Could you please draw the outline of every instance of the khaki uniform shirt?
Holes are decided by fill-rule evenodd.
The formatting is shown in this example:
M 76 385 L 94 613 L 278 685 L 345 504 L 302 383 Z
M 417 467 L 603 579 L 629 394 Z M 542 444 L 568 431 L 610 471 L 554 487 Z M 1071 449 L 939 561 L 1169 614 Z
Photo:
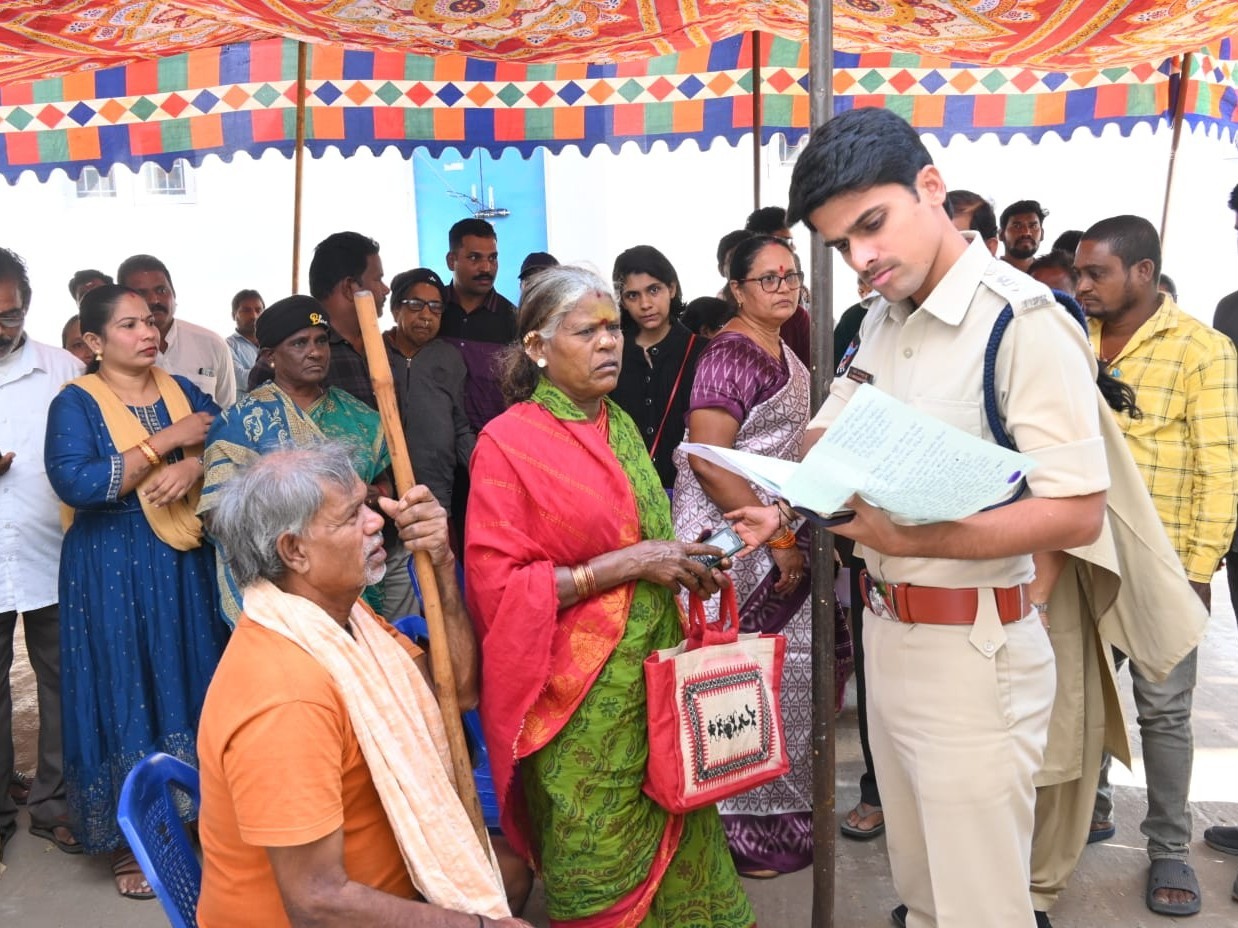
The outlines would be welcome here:
M 873 385 L 915 408 L 992 442 L 983 406 L 983 356 L 996 319 L 1008 302 L 1015 311 L 997 356 L 995 382 L 1001 416 L 1018 449 L 1038 461 L 1027 480 L 1033 496 L 1056 498 L 1088 495 L 1108 489 L 1109 481 L 1096 401 L 1095 364 L 1082 328 L 1054 299 L 1046 287 L 990 255 L 982 240 L 967 232 L 971 244 L 918 309 L 906 300 L 892 305 L 882 298 L 872 306 L 860 330 L 860 344 L 845 373 L 835 378 L 828 398 L 808 428 L 828 429 L 860 383 L 870 378 Z M 870 572 L 878 580 L 953 588 L 1012 586 L 1030 581 L 1034 573 L 1031 555 L 978 560 L 888 557 L 870 549 L 862 549 Z

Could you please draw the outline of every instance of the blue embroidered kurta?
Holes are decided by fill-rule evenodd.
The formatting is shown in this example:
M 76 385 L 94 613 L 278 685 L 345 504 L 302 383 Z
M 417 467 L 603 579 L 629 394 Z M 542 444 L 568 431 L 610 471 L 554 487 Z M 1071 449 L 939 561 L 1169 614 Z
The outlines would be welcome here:
M 61 640 L 60 650 L 65 778 L 74 834 L 90 854 L 117 849 L 123 841 L 115 816 L 123 778 L 142 757 L 159 750 L 196 765 L 196 729 L 207 686 L 227 640 L 227 628 L 217 619 L 213 551 L 207 545 L 185 553 L 174 549 L 156 537 L 142 511 L 135 491 L 119 497 L 124 465 L 94 400 L 79 387 L 67 386 L 50 406 L 45 451 L 46 472 L 58 496 L 77 511 L 63 542 L 59 581 Z M 162 399 L 150 407 L 130 407 L 150 433 L 172 424 Z M 194 411 L 220 412 L 212 399 L 183 378 L 175 377 Z

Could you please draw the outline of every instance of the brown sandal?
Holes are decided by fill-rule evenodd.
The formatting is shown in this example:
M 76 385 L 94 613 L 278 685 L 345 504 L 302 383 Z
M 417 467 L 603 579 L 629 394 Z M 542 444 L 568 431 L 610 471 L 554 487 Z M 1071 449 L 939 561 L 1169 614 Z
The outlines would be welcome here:
M 131 850 L 125 847 L 112 852 L 111 867 L 118 893 L 125 898 L 136 899 L 152 899 L 156 896 Z M 131 881 L 133 876 L 139 877 L 141 882 Z

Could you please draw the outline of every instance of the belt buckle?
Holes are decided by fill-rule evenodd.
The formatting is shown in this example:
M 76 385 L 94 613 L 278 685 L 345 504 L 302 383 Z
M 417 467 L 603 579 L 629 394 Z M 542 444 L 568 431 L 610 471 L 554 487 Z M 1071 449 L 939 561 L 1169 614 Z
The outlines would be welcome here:
M 898 622 L 899 620 L 887 597 L 888 586 L 884 581 L 876 580 L 868 577 L 869 589 L 868 593 L 870 609 L 880 618 L 889 621 Z

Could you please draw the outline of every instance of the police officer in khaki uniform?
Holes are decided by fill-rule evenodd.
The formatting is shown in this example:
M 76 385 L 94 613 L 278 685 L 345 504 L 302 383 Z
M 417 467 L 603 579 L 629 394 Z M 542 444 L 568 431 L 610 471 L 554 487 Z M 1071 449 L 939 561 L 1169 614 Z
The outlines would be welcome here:
M 1043 759 L 1055 684 L 1053 651 L 1035 605 L 1048 601 L 1049 585 L 1036 579 L 1032 555 L 1090 544 L 1101 532 L 1108 481 L 1088 345 L 1080 326 L 1054 303 L 1048 289 L 996 259 L 974 235 L 957 231 L 943 208 L 948 187 L 910 125 L 886 110 L 859 109 L 839 115 L 817 130 L 796 163 L 789 196 L 791 220 L 803 220 L 881 295 L 861 327 L 859 348 L 841 367 L 828 399 L 809 426 L 809 444 L 830 427 L 860 383 L 870 383 L 927 414 L 992 441 L 983 407 L 983 355 L 997 316 L 1008 303 L 1015 312 L 997 355 L 995 380 L 1000 416 L 1019 449 L 1037 460 L 1023 499 L 956 522 L 905 526 L 857 498 L 855 519 L 834 531 L 857 542 L 868 564 L 868 605 L 864 620 L 871 747 L 881 788 L 892 872 L 902 905 L 893 917 L 910 928 L 1027 928 L 1048 923 L 1043 913 L 1034 913 L 1028 889 L 1035 794 L 1033 779 Z M 773 534 L 781 515 L 771 507 L 732 512 L 750 543 Z

